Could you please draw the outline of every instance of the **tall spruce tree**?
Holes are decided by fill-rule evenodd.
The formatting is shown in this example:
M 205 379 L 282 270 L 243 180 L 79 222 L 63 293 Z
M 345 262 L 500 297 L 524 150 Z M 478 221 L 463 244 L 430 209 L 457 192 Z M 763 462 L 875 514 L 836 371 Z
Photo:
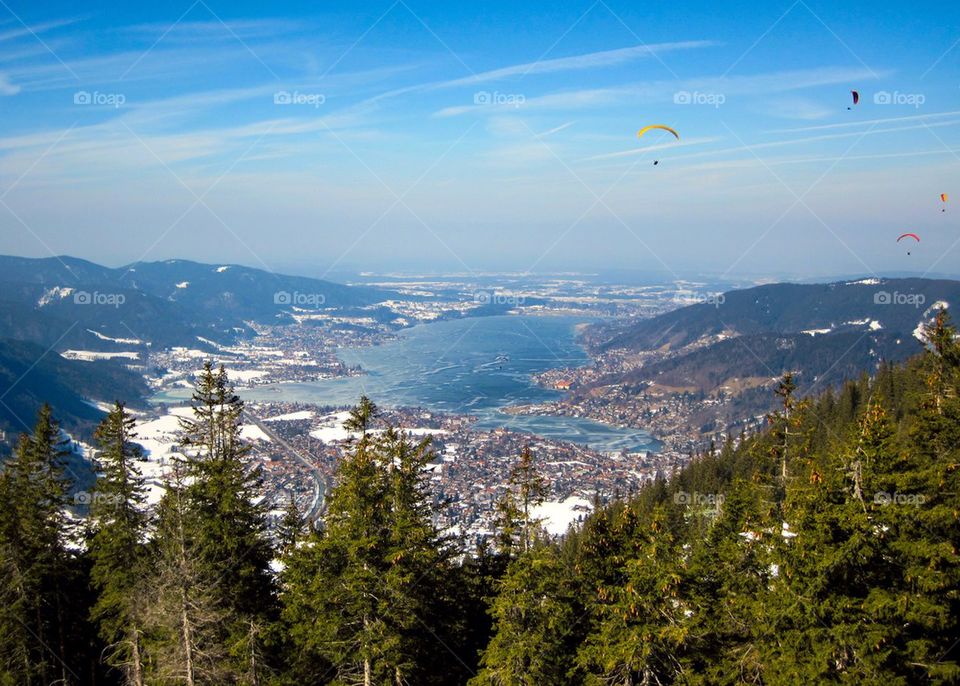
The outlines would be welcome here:
M 865 463 L 889 435 L 876 413 L 868 413 L 855 435 L 851 457 L 826 456 L 788 485 L 785 516 L 790 528 L 770 526 L 778 569 L 764 608 L 770 631 L 763 642 L 768 678 L 786 679 L 790 674 L 812 682 L 848 681 L 873 684 L 886 675 L 887 680 L 895 657 L 892 651 L 895 631 L 885 620 L 897 606 L 891 590 L 896 578 L 886 533 L 878 528 L 863 500 L 858 494 Z M 907 683 L 896 678 L 888 683 Z
M 585 684 L 615 684 L 620 685 L 670 683 L 684 680 L 683 652 L 687 637 L 687 608 L 681 595 L 682 565 L 675 539 L 667 524 L 665 512 L 659 508 L 652 515 L 648 531 L 643 532 L 637 557 L 627 560 L 624 566 L 624 584 L 598 588 L 593 610 L 599 618 L 595 630 L 582 645 L 577 656 L 577 663 L 586 675 Z
M 44 404 L 39 411 L 33 433 L 21 437 L 13 459 L 5 464 L 0 483 L 0 590 L 0 683 L 33 685 L 54 683 L 73 684 L 80 680 L 71 666 L 69 600 L 67 588 L 74 581 L 75 568 L 66 547 L 66 535 L 69 528 L 65 514 L 67 503 L 67 484 L 64 477 L 63 459 L 66 454 L 63 438 L 49 406 Z
M 328 495 L 326 513 L 323 522 L 287 558 L 283 578 L 283 613 L 296 653 L 294 669 L 297 679 L 303 681 L 333 679 L 335 683 L 372 685 L 392 682 L 396 665 L 388 662 L 395 655 L 398 636 L 391 631 L 384 577 L 390 554 L 390 485 L 385 464 L 367 430 L 374 413 L 373 404 L 363 400 L 351 413 L 351 425 L 362 437 L 338 468 L 335 486 Z
M 281 559 L 291 553 L 303 536 L 307 525 L 306 521 L 296 502 L 294 495 L 290 493 L 286 507 L 277 528 L 277 549 Z
M 692 684 L 763 684 L 763 663 L 757 647 L 769 627 L 759 621 L 772 575 L 769 550 L 770 534 L 763 501 L 764 491 L 751 481 L 739 477 L 726 487 L 719 513 L 703 537 L 689 536 L 689 561 L 683 571 L 682 596 L 690 612 L 688 637 L 684 660 L 688 681 Z
M 509 555 L 530 550 L 541 533 L 541 520 L 534 516 L 534 508 L 543 502 L 550 489 L 539 472 L 532 451 L 524 445 L 517 463 L 511 470 L 508 481 L 508 490 L 496 505 L 496 519 L 495 523 L 500 551 Z
M 267 531 L 265 512 L 255 501 L 262 489 L 259 469 L 251 466 L 248 457 L 249 449 L 240 436 L 244 405 L 229 383 L 225 367 L 215 369 L 208 361 L 199 376 L 193 398 L 193 418 L 183 418 L 184 445 L 189 457 L 185 465 L 185 513 L 197 558 L 194 562 L 205 569 L 204 576 L 214 581 L 219 607 L 226 613 L 222 628 L 224 645 L 242 682 L 254 684 L 262 680 L 263 661 L 255 658 L 264 649 L 256 637 L 262 637 L 270 623 L 276 620 L 276 592 L 269 566 L 273 553 Z
M 103 656 L 105 661 L 122 672 L 123 683 L 133 686 L 144 686 L 143 619 L 148 563 L 145 542 L 148 521 L 145 509 L 145 489 L 143 479 L 135 464 L 142 456 L 142 449 L 135 444 L 134 419 L 118 401 L 94 434 L 101 446 L 99 461 L 102 474 L 98 477 L 93 494 L 90 513 L 90 537 L 87 549 L 92 562 L 91 582 L 99 594 L 91 615 L 108 647 Z
M 404 435 L 390 428 L 375 438 L 368 431 L 372 404 L 363 403 L 352 412 L 362 436 L 338 468 L 336 484 L 329 496 L 326 514 L 321 524 L 284 558 L 283 589 L 283 613 L 295 651 L 293 672 L 297 681 L 310 682 L 331 679 L 337 684 L 446 684 L 460 670 L 436 658 L 436 651 L 454 643 L 458 625 L 451 618 L 453 593 L 449 590 L 450 551 L 432 522 L 432 510 L 424 482 L 425 467 L 434 457 L 427 442 L 412 444 Z
M 549 489 L 538 470 L 531 450 L 526 445 L 509 475 L 507 492 L 497 505 L 496 532 L 500 553 L 510 560 L 504 576 L 495 583 L 496 595 L 490 599 L 489 612 L 493 620 L 493 635 L 480 660 L 481 671 L 469 682 L 472 686 L 511 686 L 546 683 L 563 683 L 574 664 L 572 651 L 575 644 L 577 612 L 576 585 L 565 572 L 564 563 L 556 547 L 547 541 L 539 519 L 534 514 L 534 508 L 544 500 Z
M 184 481 L 185 467 L 176 462 L 165 486 L 165 492 L 158 508 L 153 574 L 150 578 L 144 615 L 146 653 L 149 659 L 146 665 L 146 680 L 148 684 L 182 683 L 188 686 L 216 686 L 234 683 L 239 679 L 237 671 L 229 659 L 229 647 L 224 639 L 223 624 L 228 620 L 235 624 L 237 619 L 223 607 L 221 581 L 202 560 L 198 546 L 194 520 L 190 512 Z
M 343 425 L 346 430 L 360 433 L 362 437 L 366 437 L 367 433 L 379 415 L 379 409 L 366 395 L 362 395 L 359 400 L 358 405 L 350 410 L 349 415 Z
M 946 311 L 940 308 L 932 324 L 924 328 L 924 338 L 928 345 L 919 365 L 924 383 L 915 421 L 909 430 L 909 447 L 906 465 L 898 470 L 899 495 L 886 511 L 893 515 L 886 524 L 900 532 L 896 546 L 902 565 L 906 607 L 903 618 L 908 628 L 906 639 L 906 661 L 913 669 L 909 678 L 948 682 L 960 682 L 960 513 L 960 352 L 960 341 Z
M 505 575 L 497 585 L 498 592 L 491 605 L 490 612 L 494 622 L 494 633 L 481 658 L 481 671 L 468 683 L 472 686 L 533 686 L 568 683 L 568 675 L 574 667 L 572 633 L 578 618 L 574 610 L 574 590 L 555 547 L 544 541 L 533 543 L 530 549 L 511 562 Z

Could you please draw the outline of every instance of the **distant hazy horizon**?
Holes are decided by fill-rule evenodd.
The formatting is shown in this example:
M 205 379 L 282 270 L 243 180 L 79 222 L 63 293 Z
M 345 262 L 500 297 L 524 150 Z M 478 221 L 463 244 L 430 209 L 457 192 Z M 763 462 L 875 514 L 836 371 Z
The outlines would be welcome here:
M 325 268 L 322 261 L 291 261 L 265 265 L 252 260 L 229 260 L 205 259 L 187 255 L 175 255 L 167 257 L 148 256 L 144 261 L 149 262 L 180 260 L 216 265 L 228 264 L 268 271 L 272 273 L 321 279 L 344 283 L 360 283 L 370 281 L 411 278 L 439 278 L 448 280 L 461 279 L 466 281 L 493 280 L 497 277 L 512 278 L 584 278 L 592 282 L 605 282 L 613 284 L 661 284 L 676 281 L 696 281 L 714 285 L 737 284 L 741 287 L 754 284 L 775 282 L 818 283 L 846 281 L 870 278 L 919 278 L 960 280 L 960 270 L 927 272 L 895 270 L 872 273 L 867 272 L 809 273 L 773 271 L 753 273 L 740 272 L 724 274 L 718 271 L 689 269 L 675 271 L 625 268 L 599 265 L 594 267 L 570 265 L 566 268 L 525 270 L 512 265 L 482 266 L 468 270 L 451 265 L 446 269 L 438 263 L 341 265 L 332 270 Z M 134 263 L 132 259 L 105 260 L 94 254 L 49 255 L 39 254 L 10 254 L 6 256 L 32 259 L 63 258 L 68 257 L 86 260 L 110 268 L 119 268 Z

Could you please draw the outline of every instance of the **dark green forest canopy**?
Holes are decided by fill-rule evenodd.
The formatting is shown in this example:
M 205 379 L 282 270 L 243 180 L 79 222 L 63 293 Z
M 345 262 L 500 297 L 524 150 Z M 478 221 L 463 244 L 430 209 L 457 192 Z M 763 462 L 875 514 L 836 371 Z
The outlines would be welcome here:
M 800 399 L 792 379 L 785 377 L 778 390 L 780 410 L 768 417 L 768 428 L 757 436 L 732 438 L 668 479 L 648 485 L 636 497 L 599 510 L 579 529 L 512 562 L 492 607 L 496 632 L 483 658 L 478 684 L 537 683 L 619 684 L 950 683 L 958 682 L 958 631 L 960 469 L 960 346 L 943 312 L 927 333 L 928 351 L 901 367 L 884 366 L 876 374 L 814 399 Z M 544 602 L 560 604 L 543 615 Z
M 194 415 L 184 426 L 190 459 L 174 466 L 158 511 L 146 512 L 132 420 L 118 403 L 98 430 L 100 473 L 88 518 L 70 520 L 59 428 L 46 406 L 0 475 L 0 684 L 485 684 L 789 684 L 828 683 L 939 684 L 960 682 L 960 539 L 960 344 L 944 312 L 926 332 L 927 348 L 916 358 L 813 398 L 788 375 L 781 381 L 766 429 L 755 435 L 732 436 L 668 478 L 654 481 L 629 498 L 606 503 L 560 540 L 546 536 L 532 512 L 548 491 L 534 452 L 520 454 L 497 511 L 497 530 L 489 545 L 463 555 L 461 542 L 436 528 L 424 466 L 435 458 L 428 441 L 417 443 L 387 427 L 373 402 L 363 398 L 349 423 L 360 435 L 342 463 L 322 521 L 307 523 L 292 505 L 274 541 L 255 499 L 260 478 L 239 435 L 241 405 L 222 371 L 206 366 L 194 398 Z

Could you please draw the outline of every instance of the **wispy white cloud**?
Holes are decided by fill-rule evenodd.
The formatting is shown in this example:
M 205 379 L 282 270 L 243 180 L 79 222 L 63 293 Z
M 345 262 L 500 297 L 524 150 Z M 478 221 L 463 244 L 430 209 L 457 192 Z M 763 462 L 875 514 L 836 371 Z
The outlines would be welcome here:
M 795 97 L 783 97 L 774 99 L 762 107 L 763 112 L 772 116 L 785 119 L 806 120 L 822 120 L 836 113 L 837 108 L 809 98 Z
M 567 110 L 646 102 L 672 102 L 675 95 L 681 91 L 723 95 L 729 104 L 730 98 L 777 94 L 817 87 L 872 79 L 875 72 L 859 68 L 828 67 L 815 69 L 782 71 L 752 75 L 724 77 L 705 76 L 679 80 L 638 82 L 607 88 L 560 91 L 535 97 L 525 97 L 519 108 L 525 110 Z M 446 117 L 467 114 L 490 114 L 518 107 L 505 101 L 501 104 L 470 105 L 449 107 L 435 112 L 433 116 Z
M 724 139 L 722 137 L 712 136 L 706 136 L 687 139 L 683 139 L 660 144 L 648 145 L 627 150 L 590 156 L 579 161 L 583 162 L 621 158 L 647 154 L 658 150 L 680 148 L 702 145 L 717 142 Z
M 495 164 L 498 168 L 504 165 L 510 166 L 515 165 L 526 165 L 532 163 L 546 162 L 555 163 L 556 159 L 554 151 L 537 141 L 531 142 L 520 142 L 508 145 L 495 147 L 483 153 L 482 157 Z
M 582 55 L 523 63 L 477 73 L 467 77 L 437 81 L 394 89 L 380 94 L 367 101 L 371 103 L 408 94 L 460 87 L 472 86 L 535 74 L 554 73 L 614 66 L 627 63 L 639 59 L 672 51 L 711 47 L 718 43 L 703 40 L 655 44 L 588 53 Z
M 879 135 L 909 131 L 960 125 L 960 118 L 952 120 L 934 122 L 908 126 L 870 129 L 866 131 L 854 131 L 813 136 L 745 145 L 683 154 L 671 157 L 673 161 L 709 156 L 754 152 L 759 150 L 807 144 L 815 142 L 856 137 L 870 137 Z M 598 155 L 587 158 L 581 161 L 593 161 L 638 155 L 644 152 L 644 147 L 635 149 Z M 682 144 L 682 141 L 671 146 L 676 147 Z M 699 142 L 711 142 L 706 139 Z
M 948 117 L 960 115 L 960 110 L 942 112 L 874 119 L 811 126 L 794 128 L 774 129 L 764 133 L 791 133 L 857 127 L 864 127 L 872 125 L 908 121 L 918 121 Z
M 512 77 L 608 67 L 624 64 L 638 59 L 675 51 L 704 48 L 718 45 L 715 41 L 698 40 L 635 46 L 631 47 L 590 53 L 575 56 L 542 60 L 533 62 L 513 65 L 483 72 L 466 77 L 442 82 L 433 87 L 447 87 L 470 86 L 482 83 L 505 80 Z
M 771 167 L 811 164 L 818 164 L 870 160 L 897 159 L 905 159 L 921 157 L 952 157 L 960 153 L 960 148 L 953 149 L 946 147 L 941 148 L 882 153 L 868 153 L 856 155 L 816 155 L 781 157 L 766 157 L 762 160 L 752 157 L 727 160 L 720 160 L 690 164 L 673 164 L 683 158 L 671 158 L 670 171 L 681 173 L 692 171 L 713 171 L 754 169 L 761 170 Z M 774 182 L 773 186 L 779 186 L 779 182 Z
M 6 74 L 0 73 L 0 96 L 8 96 L 17 94 L 21 90 L 19 86 L 10 82 L 9 78 Z
M 13 40 L 24 37 L 33 37 L 47 32 L 51 30 L 76 23 L 78 19 L 65 19 L 42 23 L 31 26 L 19 26 L 16 28 L 0 31 L 0 42 Z
M 554 93 L 537 97 L 526 98 L 513 104 L 503 103 L 478 104 L 451 106 L 434 112 L 432 116 L 441 118 L 450 117 L 471 113 L 492 115 L 512 111 L 536 109 L 541 110 L 569 110 L 590 108 L 616 104 L 628 100 L 635 100 L 640 96 L 635 89 L 621 87 L 599 89 L 584 89 Z
M 545 137 L 559 132 L 573 125 L 576 122 L 570 121 L 565 123 L 538 134 L 538 137 Z
M 409 68 L 406 64 L 328 75 L 322 79 L 285 80 L 281 82 L 272 81 L 256 86 L 202 90 L 181 93 L 167 97 L 143 101 L 131 99 L 125 104 L 125 112 L 129 113 L 131 123 L 157 125 L 176 122 L 196 116 L 200 112 L 232 107 L 239 103 L 254 103 L 259 100 L 263 104 L 272 105 L 274 95 L 281 91 L 311 95 L 320 95 L 330 99 L 339 94 L 346 94 L 353 89 L 394 76 Z M 325 102 L 319 113 L 327 117 L 331 116 L 357 118 L 362 114 L 360 110 L 349 108 L 331 114 L 331 107 Z M 284 114 L 306 116 L 319 114 L 315 108 L 285 107 Z
M 197 21 L 182 21 L 171 27 L 170 23 L 147 23 L 124 27 L 123 32 L 138 35 L 143 35 L 154 38 L 162 35 L 165 42 L 170 41 L 198 39 L 205 41 L 221 37 L 235 39 L 239 37 L 246 40 L 261 38 L 275 38 L 279 35 L 290 34 L 309 29 L 311 25 L 304 21 L 284 19 L 231 20 L 223 21 L 213 18 L 209 20 Z M 203 10 L 198 10 L 198 15 Z

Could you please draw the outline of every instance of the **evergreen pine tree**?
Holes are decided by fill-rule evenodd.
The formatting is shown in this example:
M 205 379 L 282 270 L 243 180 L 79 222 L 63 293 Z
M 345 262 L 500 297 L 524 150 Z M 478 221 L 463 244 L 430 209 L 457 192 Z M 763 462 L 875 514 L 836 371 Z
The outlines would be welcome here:
M 259 468 L 251 469 L 247 458 L 249 450 L 240 437 L 243 404 L 230 385 L 224 367 L 215 370 L 208 361 L 199 377 L 193 399 L 193 418 L 183 419 L 184 443 L 189 456 L 185 466 L 185 512 L 197 556 L 195 563 L 205 568 L 205 576 L 216 581 L 220 607 L 226 612 L 223 641 L 245 683 L 257 683 L 262 677 L 254 670 L 264 666 L 254 658 L 263 648 L 251 637 L 264 635 L 267 625 L 276 620 L 276 593 L 268 564 L 273 556 L 263 508 L 254 502 L 262 490 Z
M 578 618 L 574 612 L 573 588 L 565 577 L 563 565 L 554 546 L 545 542 L 535 542 L 530 549 L 511 562 L 505 575 L 498 585 L 498 594 L 493 600 L 490 611 L 494 621 L 494 635 L 481 656 L 481 671 L 469 682 L 470 686 L 533 686 L 568 683 L 568 675 L 574 667 L 571 633 Z
M 648 531 L 644 532 L 637 557 L 629 559 L 624 566 L 624 585 L 598 587 L 597 600 L 593 610 L 599 617 L 597 628 L 582 645 L 576 661 L 586 674 L 585 684 L 615 684 L 620 685 L 670 683 L 683 679 L 683 655 L 687 634 L 686 607 L 681 596 L 682 564 L 673 534 L 667 526 L 665 512 L 659 507 L 651 519 Z
M 277 528 L 277 548 L 281 559 L 290 553 L 301 539 L 306 527 L 306 521 L 295 500 L 293 493 L 290 493 L 286 508 Z
M 763 502 L 765 489 L 750 481 L 738 477 L 726 489 L 719 514 L 703 538 L 695 538 L 688 545 L 690 549 L 689 562 L 683 573 L 683 597 L 690 610 L 688 648 L 685 661 L 690 684 L 748 684 L 763 683 L 763 663 L 757 647 L 767 629 L 761 618 L 771 578 L 768 523 Z
M 158 509 L 155 541 L 156 551 L 144 615 L 146 653 L 148 657 L 146 683 L 181 683 L 187 686 L 218 686 L 237 682 L 237 672 L 228 661 L 228 648 L 223 639 L 223 624 L 225 620 L 236 621 L 222 605 L 220 581 L 202 561 L 186 494 L 183 465 L 176 462 Z
M 144 658 L 142 654 L 142 600 L 145 590 L 147 563 L 144 541 L 146 535 L 145 490 L 142 478 L 134 462 L 142 457 L 142 450 L 135 443 L 134 420 L 118 401 L 95 432 L 101 447 L 99 458 L 102 474 L 97 480 L 92 499 L 90 518 L 91 534 L 87 548 L 92 562 L 91 582 L 99 594 L 91 616 L 99 628 L 99 633 L 108 646 L 104 658 L 106 662 L 122 671 L 124 683 L 133 686 L 144 686 Z
M 357 406 L 351 409 L 348 418 L 344 421 L 343 425 L 346 430 L 359 433 L 365 438 L 368 431 L 379 414 L 379 409 L 366 395 L 362 395 Z
M 883 423 L 874 421 L 879 415 L 868 413 L 847 460 L 827 456 L 788 486 L 785 517 L 790 527 L 771 525 L 778 572 L 773 581 L 765 608 L 771 630 L 763 649 L 767 662 L 768 678 L 798 677 L 811 682 L 842 681 L 905 684 L 903 679 L 893 679 L 895 629 L 883 619 L 891 614 L 896 604 L 891 592 L 896 577 L 885 532 L 874 523 L 861 495 L 861 475 L 874 467 L 871 455 L 889 436 Z
M 391 427 L 374 439 L 366 432 L 375 413 L 369 400 L 354 410 L 355 428 L 363 434 L 339 468 L 322 525 L 307 535 L 285 558 L 286 566 L 282 576 L 284 618 L 294 645 L 294 678 L 300 682 L 333 678 L 336 684 L 446 684 L 470 669 L 469 656 L 437 661 L 436 649 L 457 644 L 465 629 L 457 619 L 462 613 L 458 592 L 450 584 L 457 578 L 451 559 L 452 551 L 432 523 L 433 511 L 424 480 L 425 466 L 435 458 L 426 440 L 416 445 Z
M 550 489 L 537 469 L 533 455 L 528 446 L 524 446 L 518 462 L 511 470 L 508 482 L 508 491 L 497 504 L 495 524 L 498 534 L 497 538 L 501 552 L 511 554 L 517 551 L 524 552 L 530 550 L 540 533 L 541 520 L 535 517 L 533 511 L 535 507 L 543 502 Z
M 389 484 L 374 448 L 365 435 L 339 466 L 336 485 L 329 494 L 326 513 L 322 526 L 311 532 L 303 544 L 292 552 L 283 575 L 283 613 L 296 653 L 294 668 L 298 680 L 305 682 L 333 677 L 336 683 L 368 685 L 392 680 L 393 674 L 385 658 L 392 648 L 385 611 L 386 599 L 383 586 L 383 571 L 389 555 L 389 513 L 386 506 L 389 496 Z
M 66 453 L 59 428 L 48 405 L 42 405 L 32 434 L 22 436 L 12 460 L 5 465 L 0 481 L 0 574 L 0 683 L 35 685 L 51 683 L 58 680 L 64 684 L 76 683 L 77 677 L 70 667 L 68 586 L 74 579 L 73 566 L 65 545 L 68 526 L 65 514 L 67 485 L 63 475 L 63 459 Z
M 890 516 L 885 524 L 898 533 L 895 545 L 901 561 L 905 608 L 903 619 L 908 629 L 906 639 L 906 662 L 916 670 L 907 675 L 912 679 L 930 679 L 934 681 L 960 681 L 960 651 L 956 642 L 960 634 L 960 500 L 960 342 L 946 312 L 940 309 L 932 325 L 925 327 L 924 337 L 929 345 L 919 364 L 925 383 L 915 420 L 909 430 L 909 449 L 905 465 L 898 465 L 898 498 L 885 510 Z

